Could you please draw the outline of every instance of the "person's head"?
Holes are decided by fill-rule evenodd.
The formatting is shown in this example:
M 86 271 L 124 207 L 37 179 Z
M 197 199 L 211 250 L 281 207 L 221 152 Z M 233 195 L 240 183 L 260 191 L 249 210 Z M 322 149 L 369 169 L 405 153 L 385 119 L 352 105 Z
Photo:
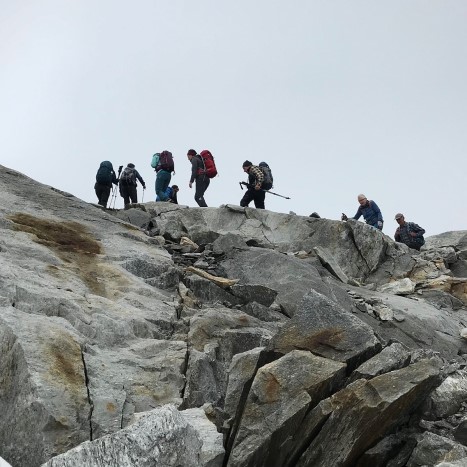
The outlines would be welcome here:
M 128 163 L 127 166 L 129 168 L 135 168 L 135 165 L 132 163 Z
M 368 201 L 365 195 L 363 194 L 359 194 L 357 198 L 360 205 L 362 206 L 366 205 Z
M 179 187 L 176 185 L 172 185 L 172 189 L 175 193 L 179 191 Z
M 187 156 L 190 161 L 191 161 L 192 158 L 197 154 L 196 150 L 192 149 L 189 149 L 187 153 Z
M 244 171 L 244 172 L 248 172 L 250 168 L 253 164 L 248 160 L 246 160 L 242 165 L 242 167 Z
M 401 213 L 397 213 L 395 216 L 395 218 L 396 222 L 400 225 L 404 225 L 405 221 L 404 215 Z

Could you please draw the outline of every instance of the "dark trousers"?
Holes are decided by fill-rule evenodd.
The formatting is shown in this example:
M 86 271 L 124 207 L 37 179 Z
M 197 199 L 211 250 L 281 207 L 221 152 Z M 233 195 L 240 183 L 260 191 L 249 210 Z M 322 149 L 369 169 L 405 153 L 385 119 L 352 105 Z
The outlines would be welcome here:
M 266 194 L 264 190 L 256 190 L 253 188 L 248 188 L 245 194 L 240 202 L 240 206 L 247 207 L 251 201 L 254 201 L 255 207 L 258 209 L 265 209 L 265 194 Z
M 111 190 L 111 186 L 101 184 L 97 182 L 96 182 L 94 187 L 96 195 L 98 198 L 98 204 L 104 207 L 106 207 L 110 194 Z
M 133 185 L 124 183 L 120 183 L 119 187 L 120 189 L 120 195 L 123 197 L 125 205 L 130 204 L 130 199 L 132 203 L 137 203 L 137 189 L 136 185 Z
M 210 178 L 205 175 L 200 175 L 196 177 L 195 181 L 196 185 L 195 196 L 194 198 L 197 203 L 200 207 L 208 207 L 204 198 L 204 194 L 208 187 L 210 183 Z

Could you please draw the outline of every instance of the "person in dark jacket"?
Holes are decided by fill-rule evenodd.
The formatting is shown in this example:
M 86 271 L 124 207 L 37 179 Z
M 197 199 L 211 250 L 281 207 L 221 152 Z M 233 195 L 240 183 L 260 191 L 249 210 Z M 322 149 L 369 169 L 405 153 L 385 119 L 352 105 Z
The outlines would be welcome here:
M 264 177 L 263 171 L 259 167 L 254 165 L 248 159 L 242 165 L 244 172 L 248 174 L 248 187 L 246 192 L 240 202 L 240 206 L 247 207 L 251 201 L 254 201 L 255 207 L 258 209 L 265 209 L 265 192 L 262 188 Z
M 112 187 L 112 184 L 118 185 L 118 181 L 114 170 L 111 161 L 103 161 L 100 165 L 99 169 L 96 175 L 96 182 L 94 186 L 95 192 L 98 199 L 98 204 L 106 208 Z
M 127 205 L 131 203 L 137 203 L 137 179 L 140 183 L 145 191 L 146 187 L 145 183 L 139 172 L 135 169 L 135 165 L 132 163 L 128 163 L 126 168 L 123 171 L 120 177 L 119 181 L 119 185 L 120 193 L 124 200 L 124 204 Z
M 210 182 L 210 178 L 205 174 L 205 168 L 204 163 L 200 155 L 193 149 L 189 149 L 187 153 L 187 157 L 191 164 L 192 165 L 191 176 L 189 183 L 189 188 L 192 188 L 192 184 L 195 182 L 196 183 L 195 194 L 194 198 L 197 203 L 200 207 L 208 207 L 204 198 L 205 192 L 209 186 Z
M 419 251 L 421 247 L 425 242 L 423 235 L 425 234 L 425 230 L 417 224 L 410 222 L 406 222 L 403 214 L 399 213 L 395 214 L 395 219 L 399 225 L 399 226 L 396 230 L 394 237 L 396 242 L 405 243 L 408 247 Z
M 357 198 L 360 205 L 353 219 L 358 220 L 363 214 L 366 224 L 367 224 L 382 231 L 384 221 L 383 220 L 382 214 L 377 204 L 372 200 L 368 200 L 365 195 L 359 194 Z M 345 221 L 349 218 L 343 212 L 342 215 L 341 220 Z

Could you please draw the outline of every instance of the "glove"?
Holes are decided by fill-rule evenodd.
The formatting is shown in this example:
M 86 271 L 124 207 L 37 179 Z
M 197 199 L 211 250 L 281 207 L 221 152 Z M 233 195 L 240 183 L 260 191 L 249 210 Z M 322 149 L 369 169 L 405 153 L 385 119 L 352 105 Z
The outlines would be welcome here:
M 346 215 L 347 214 L 342 213 L 341 220 L 343 221 L 347 221 L 348 219 Z
M 142 186 L 144 191 L 146 189 L 146 185 L 145 185 Z
M 383 225 L 383 222 L 382 221 L 378 221 L 377 223 L 378 229 L 382 229 Z

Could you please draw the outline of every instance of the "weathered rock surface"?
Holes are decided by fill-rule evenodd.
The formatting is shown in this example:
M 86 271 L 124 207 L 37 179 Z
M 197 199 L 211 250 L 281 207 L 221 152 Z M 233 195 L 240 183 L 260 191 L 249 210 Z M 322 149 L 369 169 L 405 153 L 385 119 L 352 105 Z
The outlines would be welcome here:
M 157 465 L 169 467 L 183 466 L 190 467 L 221 467 L 223 455 L 222 440 L 220 435 L 216 431 L 214 425 L 207 420 L 204 414 L 199 409 L 190 411 L 186 414 L 179 412 L 172 406 L 163 406 L 143 415 L 133 424 L 127 428 L 111 435 L 104 436 L 93 442 L 86 442 L 64 454 L 58 456 L 45 463 L 43 467 L 129 467 L 136 466 L 147 467 Z M 179 443 L 182 438 L 184 443 Z
M 467 232 L 441 234 L 428 240 L 420 253 L 412 250 L 362 223 L 304 217 L 230 205 L 205 209 L 151 202 L 133 205 L 123 211 L 107 211 L 2 167 L 0 181 L 0 455 L 13 466 L 66 465 L 194 465 L 214 467 L 220 465 L 315 465 L 402 466 L 410 462 L 462 462 L 467 407 L 464 384 L 467 361 L 467 340 L 461 336 L 467 325 Z

